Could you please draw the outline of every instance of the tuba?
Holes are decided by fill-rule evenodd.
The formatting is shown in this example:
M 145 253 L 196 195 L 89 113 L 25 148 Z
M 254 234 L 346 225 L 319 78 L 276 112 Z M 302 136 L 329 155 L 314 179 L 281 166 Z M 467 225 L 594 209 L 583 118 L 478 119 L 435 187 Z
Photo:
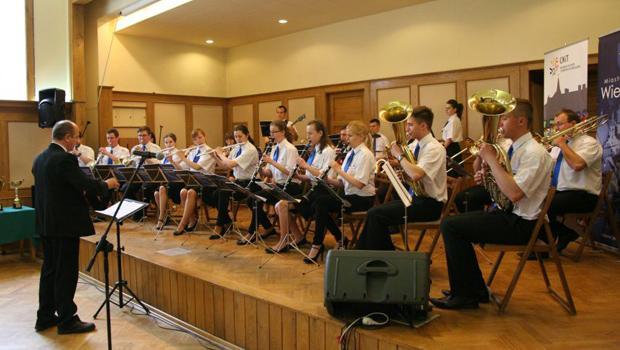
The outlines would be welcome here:
M 379 113 L 379 118 L 392 126 L 394 132 L 396 144 L 400 146 L 404 156 L 408 161 L 415 165 L 416 161 L 415 156 L 407 144 L 406 125 L 406 120 L 412 113 L 413 109 L 411 105 L 398 101 L 391 101 L 381 109 Z M 408 179 L 406 179 L 407 184 L 412 188 L 416 196 L 421 197 L 427 196 L 421 182 Z
M 516 107 L 517 101 L 512 95 L 505 91 L 493 89 L 476 92 L 468 101 L 468 106 L 473 110 L 483 114 L 482 124 L 483 130 L 483 134 L 480 140 L 468 149 L 473 156 L 478 154 L 481 143 L 486 143 L 494 147 L 497 155 L 497 159 L 501 166 L 510 174 L 512 174 L 511 164 L 506 151 L 498 144 L 500 116 L 511 112 Z M 484 170 L 483 185 L 499 208 L 503 210 L 510 210 L 512 206 L 512 202 L 499 188 L 494 177 L 487 164 L 483 164 Z

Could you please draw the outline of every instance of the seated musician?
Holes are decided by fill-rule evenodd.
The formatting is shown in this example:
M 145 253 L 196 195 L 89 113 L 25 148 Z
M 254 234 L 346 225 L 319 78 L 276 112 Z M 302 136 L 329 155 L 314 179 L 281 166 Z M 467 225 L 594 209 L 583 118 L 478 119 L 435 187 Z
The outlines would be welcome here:
M 409 138 L 416 140 L 408 147 L 414 147 L 413 152 L 418 164 L 411 163 L 403 154 L 401 147 L 395 143 L 391 149 L 391 153 L 397 160 L 409 179 L 419 183 L 427 195 L 414 194 L 410 189 L 413 198 L 412 203 L 407 209 L 407 218 L 409 222 L 437 220 L 440 216 L 443 205 L 447 200 L 446 152 L 444 147 L 434 138 L 430 132 L 433 120 L 433 113 L 428 107 L 420 106 L 413 109 L 413 113 L 406 121 L 406 130 Z M 405 210 L 402 201 L 395 200 L 370 209 L 356 248 L 368 250 L 393 250 L 394 248 L 390 235 L 389 226 L 402 224 Z
M 330 161 L 330 166 L 336 175 L 337 179 L 326 178 L 327 182 L 336 187 L 344 187 L 344 197 L 352 206 L 344 209 L 348 212 L 368 210 L 373 205 L 375 194 L 375 176 L 374 172 L 375 160 L 372 152 L 365 143 L 369 133 L 367 124 L 360 121 L 351 121 L 346 129 L 351 150 L 346 156 L 341 166 L 336 160 Z M 306 264 L 313 264 L 324 252 L 323 242 L 326 228 L 330 230 L 338 242 L 338 248 L 343 241 L 341 230 L 330 214 L 334 212 L 339 213 L 342 205 L 327 192 L 319 192 L 312 204 L 315 222 L 315 231 L 311 249 L 307 252 L 308 257 L 303 259 Z
M 308 155 L 307 161 L 301 157 L 297 157 L 296 161 L 300 169 L 305 169 L 306 175 L 296 175 L 300 180 L 307 182 L 314 178 L 321 177 L 322 173 L 328 168 L 330 162 L 334 160 L 336 155 L 328 137 L 326 128 L 322 122 L 318 120 L 313 120 L 308 123 L 306 127 L 307 135 L 311 148 L 307 151 Z M 292 231 L 295 243 L 298 245 L 305 243 L 305 238 L 296 221 L 295 211 L 290 210 L 293 204 L 282 200 L 277 203 L 275 207 L 278 215 L 280 227 L 280 240 L 276 246 L 267 249 L 267 252 L 276 252 L 280 253 L 288 250 L 290 241 L 285 237 Z M 313 191 L 308 201 L 304 201 L 298 206 L 297 211 L 300 211 L 307 219 L 313 214 L 311 206 L 320 191 Z
M 77 157 L 79 166 L 81 167 L 85 167 L 93 165 L 95 161 L 95 157 L 94 150 L 90 147 L 86 145 L 82 144 L 82 136 L 78 134 L 77 142 L 74 149 L 69 152 L 73 154 Z
M 529 131 L 532 121 L 532 105 L 526 100 L 517 99 L 516 109 L 502 117 L 504 136 L 514 142 L 507 153 L 512 169 L 512 174 L 507 172 L 497 159 L 496 151 L 491 145 L 483 144 L 478 155 L 486 163 L 501 192 L 513 203 L 512 211 L 497 210 L 489 212 L 480 211 L 470 212 L 448 217 L 441 223 L 441 231 L 443 236 L 450 284 L 450 290 L 443 291 L 444 297 L 430 300 L 437 307 L 447 309 L 456 309 L 477 308 L 479 302 L 488 302 L 488 292 L 478 264 L 472 243 L 514 244 L 518 245 L 527 243 L 531 235 L 549 188 L 552 165 L 552 159 L 543 147 L 534 139 Z M 476 173 L 476 181 L 481 180 L 486 167 Z
M 97 165 L 105 165 L 120 164 L 122 160 L 129 158 L 130 154 L 128 149 L 119 145 L 119 134 L 118 130 L 114 128 L 109 128 L 111 129 L 106 130 L 106 139 L 108 143 L 108 147 L 100 147 Z
M 380 132 L 380 120 L 376 118 L 370 120 L 369 125 L 371 145 L 371 149 L 376 161 L 382 159 L 387 158 L 387 149 L 390 144 L 389 139 L 384 134 Z
M 268 182 L 271 182 L 283 187 L 290 173 L 295 166 L 298 155 L 297 148 L 289 141 L 293 138 L 289 132 L 285 121 L 277 120 L 270 123 L 270 133 L 274 141 L 270 154 L 263 155 L 263 161 L 267 165 L 259 169 L 259 175 Z M 258 228 L 256 223 L 263 226 L 265 233 L 260 237 L 265 238 L 275 233 L 275 229 L 266 214 L 262 204 L 257 205 L 254 211 L 254 200 L 250 200 L 249 205 L 252 210 L 252 216 L 248 232 L 247 240 L 254 241 L 257 237 L 254 234 Z M 286 192 L 293 196 L 301 194 L 300 179 L 293 179 L 286 188 Z M 273 205 L 277 203 L 277 199 L 267 193 L 256 188 L 250 188 L 267 199 L 267 203 Z M 241 245 L 246 244 L 246 240 L 239 240 L 237 243 Z
M 188 168 L 192 172 L 199 172 L 205 174 L 212 174 L 216 164 L 214 159 L 208 152 L 212 150 L 206 143 L 206 134 L 202 129 L 198 128 L 192 131 L 191 135 L 194 146 L 186 155 L 184 151 L 180 151 L 176 153 L 180 158 L 180 163 L 183 168 Z M 183 215 L 176 230 L 172 233 L 175 235 L 181 235 L 186 232 L 190 232 L 194 230 L 198 223 L 198 200 L 200 200 L 197 190 L 193 188 L 183 188 L 180 192 L 181 205 L 184 207 Z M 206 203 L 214 190 L 206 187 L 202 189 L 202 200 Z
M 183 183 L 170 183 L 165 185 L 161 185 L 158 190 L 154 192 L 155 201 L 159 209 L 158 219 L 156 227 L 156 230 L 162 230 L 165 224 L 167 202 L 169 197 L 175 204 L 180 204 L 180 192 L 184 186 Z M 173 133 L 168 133 L 163 138 L 165 149 L 167 155 L 162 162 L 162 164 L 171 164 L 177 169 L 189 169 L 183 167 L 184 163 L 181 163 L 181 157 L 177 154 L 178 150 L 176 147 L 177 136 Z
M 236 183 L 245 188 L 250 181 L 258 162 L 258 152 L 253 140 L 250 135 L 247 126 L 240 124 L 235 126 L 233 134 L 235 140 L 238 145 L 232 148 L 227 156 L 219 147 L 212 153 L 217 164 L 224 169 L 232 169 L 232 173 Z M 216 224 L 216 231 L 222 236 L 227 230 L 232 221 L 228 213 L 229 200 L 232 193 L 230 190 L 222 189 L 218 189 L 211 198 L 213 206 L 217 208 L 218 212 Z M 243 196 L 235 192 L 234 196 L 235 200 L 242 200 Z M 214 238 L 220 238 L 216 234 Z
M 233 133 L 226 133 L 224 136 L 224 141 L 225 145 L 223 146 L 231 146 L 236 144 L 237 143 Z M 228 157 L 230 154 L 231 148 L 226 148 L 220 152 Z
M 602 147 L 596 139 L 584 133 L 572 137 L 562 136 L 553 139 L 554 146 L 550 154 L 556 160 L 553 172 L 552 183 L 557 189 L 548 213 L 552 231 L 558 238 L 557 248 L 560 252 L 572 241 L 578 238 L 578 234 L 558 220 L 558 216 L 568 213 L 588 213 L 594 209 L 602 186 Z M 555 126 L 558 132 L 568 129 L 581 121 L 579 115 L 571 110 L 563 109 L 555 117 Z

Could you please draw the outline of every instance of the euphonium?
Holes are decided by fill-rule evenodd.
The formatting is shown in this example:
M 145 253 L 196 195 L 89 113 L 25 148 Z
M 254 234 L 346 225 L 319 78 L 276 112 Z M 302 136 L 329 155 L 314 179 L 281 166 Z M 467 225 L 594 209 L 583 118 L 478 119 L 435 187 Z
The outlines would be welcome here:
M 407 144 L 406 123 L 407 118 L 411 115 L 413 110 L 412 106 L 399 101 L 392 101 L 383 107 L 379 113 L 379 118 L 383 121 L 390 124 L 393 129 L 395 137 L 395 142 L 401 149 L 405 158 L 415 166 L 416 162 L 415 156 Z M 416 196 L 425 198 L 426 194 L 421 182 L 417 181 L 413 181 L 410 179 L 405 180 L 413 190 Z
M 469 108 L 483 114 L 483 134 L 480 141 L 473 146 L 469 148 L 471 155 L 477 155 L 479 151 L 479 147 L 481 143 L 486 143 L 494 147 L 496 152 L 498 161 L 508 174 L 512 174 L 511 164 L 506 152 L 498 143 L 499 133 L 499 124 L 500 116 L 511 112 L 515 108 L 517 103 L 515 98 L 507 92 L 495 89 L 479 91 L 469 98 L 468 102 Z M 483 185 L 499 208 L 505 210 L 510 210 L 512 203 L 509 198 L 500 190 L 492 173 L 487 164 L 483 164 L 485 170 L 483 180 Z

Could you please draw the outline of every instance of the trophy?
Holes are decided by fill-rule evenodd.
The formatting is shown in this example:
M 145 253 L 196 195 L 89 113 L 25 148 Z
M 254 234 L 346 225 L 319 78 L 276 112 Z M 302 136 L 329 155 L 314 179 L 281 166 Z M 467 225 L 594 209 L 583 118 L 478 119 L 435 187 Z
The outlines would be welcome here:
M 14 181 L 10 181 L 10 187 L 14 189 L 15 191 L 15 198 L 13 201 L 13 208 L 17 209 L 21 209 L 22 207 L 21 200 L 19 199 L 18 192 L 19 187 L 23 182 L 25 180 L 21 179 L 23 180 Z
M 1 193 L 5 183 L 4 178 L 0 177 L 0 193 Z M 3 206 L 0 198 L 0 211 L 3 211 Z

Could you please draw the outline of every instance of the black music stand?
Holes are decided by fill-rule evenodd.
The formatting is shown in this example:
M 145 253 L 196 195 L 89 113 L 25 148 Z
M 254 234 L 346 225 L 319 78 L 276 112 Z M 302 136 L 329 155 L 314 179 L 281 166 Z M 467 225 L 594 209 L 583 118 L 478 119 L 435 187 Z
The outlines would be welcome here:
M 126 199 L 126 196 L 129 186 L 127 186 L 119 202 L 115 204 L 114 212 L 104 233 L 96 244 L 95 251 L 91 258 L 85 271 L 90 272 L 99 252 L 103 252 L 104 266 L 105 299 L 95 315 L 92 317 L 96 318 L 101 309 L 105 304 L 106 310 L 106 315 L 107 337 L 108 349 L 112 350 L 110 309 L 110 298 L 113 292 L 118 288 L 119 292 L 119 303 L 116 305 L 120 308 L 126 305 L 134 299 L 141 305 L 148 315 L 150 311 L 129 287 L 126 281 L 122 279 L 122 265 L 121 252 L 125 248 L 120 246 L 120 220 L 119 213 L 123 203 Z M 109 264 L 108 255 L 114 248 L 113 244 L 106 239 L 114 222 L 117 227 L 117 257 L 118 275 L 119 279 L 110 293 L 109 289 Z M 137 167 L 133 171 L 127 184 L 131 185 L 135 178 L 139 168 L 141 167 L 146 159 L 145 157 L 141 157 Z M 132 298 L 125 303 L 123 301 L 123 288 L 131 294 Z M 124 216 L 121 220 L 125 220 L 128 216 Z
M 454 172 L 456 174 L 460 176 L 467 177 L 472 177 L 472 175 L 467 171 L 463 165 L 449 157 L 450 156 L 446 156 L 446 160 L 447 166 L 448 167 L 447 174 L 449 175 L 450 172 Z
M 160 186 L 165 184 L 167 185 L 173 183 L 184 183 L 182 179 L 174 172 L 176 170 L 172 164 L 148 164 L 143 166 L 145 170 L 153 182 Z M 165 215 L 163 219 L 164 225 L 169 219 L 173 222 L 178 225 L 178 222 L 174 219 L 172 217 L 170 210 L 167 206 L 167 203 L 160 203 L 160 205 L 166 205 L 166 210 Z M 154 230 L 156 232 L 154 240 L 156 240 L 163 230 L 164 226 L 159 229 L 158 230 L 155 225 Z M 166 188 L 169 190 L 169 187 Z
M 104 164 L 106 165 L 95 165 L 94 170 L 100 180 L 106 180 L 113 177 L 116 177 L 116 170 L 123 167 L 123 165 L 110 165 Z

